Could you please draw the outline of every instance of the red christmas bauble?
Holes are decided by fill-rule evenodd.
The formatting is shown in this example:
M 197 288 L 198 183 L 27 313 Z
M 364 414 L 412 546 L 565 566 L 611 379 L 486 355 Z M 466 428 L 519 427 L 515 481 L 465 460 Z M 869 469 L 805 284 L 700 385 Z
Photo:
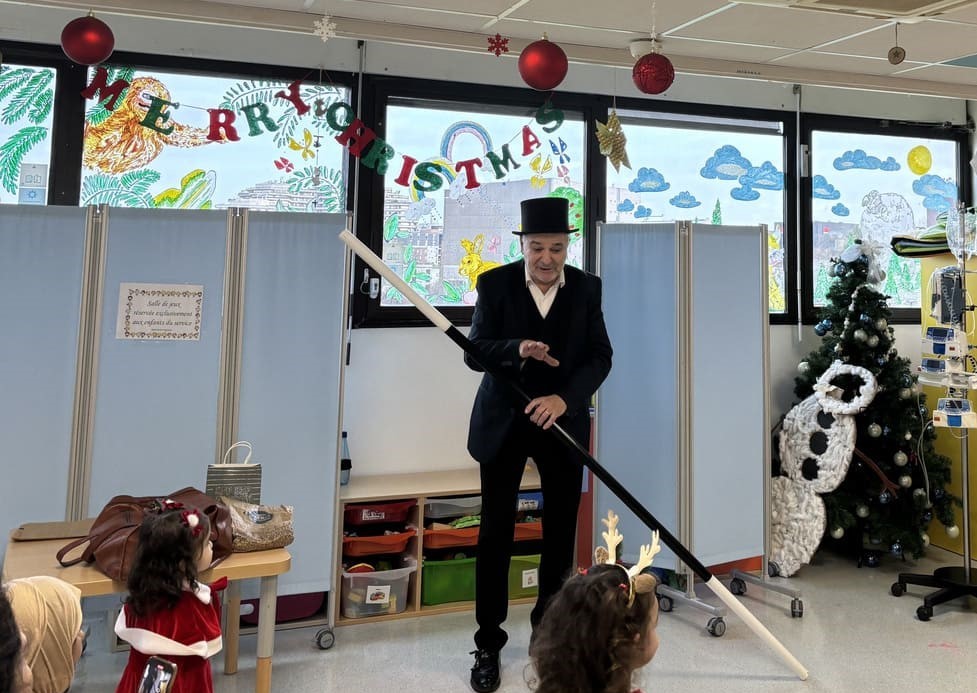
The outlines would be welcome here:
M 114 34 L 108 25 L 93 16 L 84 16 L 71 21 L 64 28 L 61 35 L 61 44 L 64 52 L 73 62 L 84 65 L 96 65 L 107 60 L 114 50 Z
M 659 94 L 665 91 L 673 83 L 675 75 L 674 67 L 667 57 L 659 53 L 650 53 L 641 57 L 634 66 L 632 74 L 633 80 L 639 90 L 647 94 Z
M 553 89 L 562 82 L 568 72 L 568 60 L 566 54 L 560 46 L 546 39 L 541 39 L 526 46 L 521 53 L 518 62 L 518 69 L 524 81 L 531 87 L 538 90 L 545 91 Z

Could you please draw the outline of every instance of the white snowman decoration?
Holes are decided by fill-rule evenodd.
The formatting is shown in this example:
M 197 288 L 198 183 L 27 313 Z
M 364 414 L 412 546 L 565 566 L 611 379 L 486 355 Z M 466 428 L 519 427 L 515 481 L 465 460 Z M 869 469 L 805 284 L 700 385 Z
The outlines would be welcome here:
M 810 560 L 819 545 L 825 529 L 826 517 L 824 502 L 818 494 L 834 491 L 846 476 L 855 447 L 856 427 L 854 415 L 864 410 L 872 401 L 878 389 L 874 375 L 868 369 L 835 361 L 818 380 L 811 395 L 789 411 L 783 422 L 779 445 L 782 475 L 771 480 L 771 550 L 769 559 L 778 574 L 789 577 Z M 849 401 L 842 400 L 842 389 L 831 383 L 840 375 L 853 375 L 863 380 L 858 394 Z

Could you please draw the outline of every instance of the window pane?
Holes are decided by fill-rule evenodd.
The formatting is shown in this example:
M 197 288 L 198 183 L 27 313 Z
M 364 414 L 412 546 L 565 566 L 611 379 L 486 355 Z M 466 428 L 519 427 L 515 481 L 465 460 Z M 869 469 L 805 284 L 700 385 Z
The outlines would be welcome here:
M 335 141 L 324 117 L 315 117 L 315 102 L 321 98 L 323 105 L 349 100 L 347 88 L 303 81 L 299 95 L 311 109 L 300 117 L 294 104 L 274 94 L 288 90 L 288 82 L 148 72 L 121 67 L 110 68 L 109 83 L 121 78 L 131 83 L 111 112 L 93 100 L 87 102 L 82 185 L 80 205 L 105 204 L 124 207 L 209 208 L 245 207 L 259 210 L 336 212 L 346 209 L 346 150 Z M 210 109 L 229 109 L 234 114 L 233 126 L 240 140 L 209 141 Z M 154 120 L 159 129 L 175 128 L 168 135 L 140 124 L 152 108 L 153 96 L 180 106 L 161 106 L 170 120 Z M 246 108 L 259 103 L 267 106 L 266 119 L 260 108 Z M 250 110 L 256 122 L 252 127 L 244 111 Z
M 546 133 L 531 112 L 487 113 L 485 107 L 459 111 L 446 104 L 391 102 L 387 106 L 386 139 L 398 153 L 384 179 L 383 258 L 406 282 L 435 305 L 474 305 L 476 279 L 481 272 L 522 257 L 518 237 L 511 234 L 520 227 L 520 201 L 530 197 L 563 196 L 571 200 L 570 224 L 581 229 L 584 222 L 584 126 L 579 114 L 564 113 L 566 119 L 554 132 Z M 423 193 L 413 183 L 425 184 L 412 174 L 401 178 L 402 153 L 423 162 L 441 163 L 442 174 L 435 174 L 441 188 Z M 571 233 L 567 263 L 577 267 L 583 266 L 582 233 Z M 493 152 L 502 159 L 502 145 L 507 145 L 513 161 L 499 179 L 486 153 Z M 396 289 L 384 281 L 381 287 L 381 306 L 404 306 L 407 302 Z M 478 186 L 472 188 L 464 168 L 456 174 L 455 163 L 479 157 L 483 166 L 473 169 Z M 530 140 L 527 154 L 525 138 Z
M 56 77 L 54 69 L 4 63 L 0 69 L 0 203 L 45 205 L 47 201 L 47 187 L 52 148 L 51 135 Z
M 769 310 L 781 314 L 787 310 L 784 259 L 784 139 L 779 122 L 752 122 L 688 117 L 669 114 L 647 114 L 622 118 L 630 169 L 621 166 L 617 172 L 608 160 L 607 222 L 643 223 L 683 220 L 705 223 L 745 226 L 767 225 L 769 257 Z
M 880 258 L 887 275 L 881 291 L 890 296 L 889 307 L 920 307 L 920 264 L 918 260 L 901 258 L 891 252 L 890 241 L 894 235 L 911 235 L 936 223 L 938 215 L 952 207 L 957 199 L 957 145 L 955 141 L 857 133 L 813 131 L 811 148 L 814 303 L 823 307 L 831 279 L 829 272 L 832 262 L 857 237 L 881 247 Z

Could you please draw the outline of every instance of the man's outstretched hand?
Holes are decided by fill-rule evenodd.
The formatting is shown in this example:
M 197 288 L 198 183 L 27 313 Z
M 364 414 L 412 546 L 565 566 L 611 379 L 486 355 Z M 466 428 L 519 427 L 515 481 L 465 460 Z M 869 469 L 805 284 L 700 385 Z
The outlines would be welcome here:
M 549 346 L 542 342 L 530 340 L 523 340 L 519 346 L 519 352 L 520 358 L 527 359 L 531 358 L 542 361 L 548 365 L 555 367 L 559 365 L 558 360 L 549 355 Z
M 557 395 L 551 395 L 532 399 L 524 411 L 529 415 L 532 422 L 540 426 L 545 430 L 549 429 L 556 420 L 566 412 L 567 406 L 563 399 Z

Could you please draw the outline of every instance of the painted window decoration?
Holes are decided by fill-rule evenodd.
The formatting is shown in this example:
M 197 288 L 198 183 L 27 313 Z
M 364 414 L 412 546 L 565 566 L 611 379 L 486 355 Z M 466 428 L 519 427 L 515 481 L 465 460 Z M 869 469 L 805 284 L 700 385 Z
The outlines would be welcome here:
M 124 207 L 210 209 L 241 207 L 255 210 L 297 212 L 340 212 L 346 209 L 347 151 L 334 140 L 335 133 L 322 114 L 325 106 L 349 100 L 348 88 L 318 82 L 315 77 L 301 81 L 298 94 L 305 103 L 318 105 L 301 115 L 291 102 L 275 94 L 289 91 L 289 81 L 239 79 L 136 70 L 125 66 L 108 66 L 107 85 L 121 79 L 129 83 L 112 110 L 106 107 L 110 97 L 101 92 L 87 101 L 80 205 L 103 204 Z M 237 113 L 235 142 L 223 130 L 219 141 L 208 139 L 211 111 L 222 108 Z M 148 127 L 141 124 L 154 107 L 158 110 L 148 118 L 161 127 Z M 257 115 L 255 126 L 241 115 L 249 109 Z M 89 73 L 89 85 L 96 77 L 94 70 Z
M 917 259 L 901 258 L 891 252 L 890 239 L 897 235 L 916 236 L 920 231 L 940 224 L 940 216 L 955 205 L 957 198 L 958 147 L 955 141 L 898 136 L 824 131 L 813 131 L 811 145 L 814 301 L 816 306 L 826 305 L 826 292 L 832 281 L 829 272 L 832 262 L 856 237 L 881 248 L 879 255 L 887 277 L 880 290 L 891 297 L 889 303 L 891 307 L 914 308 L 920 306 L 920 264 Z
M 56 74 L 51 68 L 12 64 L 3 64 L 0 68 L 0 204 L 28 204 L 45 205 L 47 201 L 47 189 L 52 150 L 51 136 Z
M 485 107 L 390 99 L 386 114 L 386 140 L 399 152 L 409 152 L 403 163 L 392 161 L 384 180 L 383 233 L 383 258 L 410 286 L 435 305 L 475 305 L 477 276 L 493 267 L 522 258 L 519 240 L 512 232 L 520 228 L 520 200 L 548 195 L 566 197 L 570 203 L 570 225 L 583 229 L 584 131 L 582 118 L 550 107 L 488 111 Z M 380 306 L 408 306 L 402 294 L 385 281 L 381 285 Z M 579 267 L 583 265 L 582 232 L 571 233 L 567 263 Z
M 784 138 L 781 122 L 761 122 L 661 114 L 618 112 L 627 141 L 630 170 L 622 166 L 617 171 L 607 162 L 607 223 L 650 223 L 688 220 L 698 223 L 735 226 L 767 226 L 769 263 L 769 311 L 783 314 L 787 309 L 784 220 Z

